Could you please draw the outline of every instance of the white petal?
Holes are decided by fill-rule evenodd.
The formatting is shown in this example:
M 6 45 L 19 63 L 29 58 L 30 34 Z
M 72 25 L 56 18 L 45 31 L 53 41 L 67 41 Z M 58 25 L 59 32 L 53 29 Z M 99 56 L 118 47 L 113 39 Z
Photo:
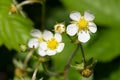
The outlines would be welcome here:
M 46 29 L 43 33 L 43 38 L 47 41 L 53 37 L 53 33 L 47 30 Z
M 41 42 L 40 44 L 40 48 L 44 50 L 47 50 L 47 43 L 45 42 Z
M 43 50 L 39 48 L 38 50 L 38 54 L 41 56 L 46 56 L 47 55 L 45 50 Z
M 85 10 L 84 15 L 85 20 L 91 21 L 95 19 L 93 18 L 95 18 L 93 14 L 87 11 L 86 12 Z
M 56 51 L 54 50 L 47 50 L 47 55 L 51 56 L 56 54 Z
M 89 22 L 89 30 L 93 33 L 95 33 L 97 31 L 97 27 L 95 23 L 91 22 Z
M 32 39 L 30 39 L 28 43 L 28 47 L 31 48 L 36 48 L 34 49 L 38 48 L 39 44 L 38 40 L 34 38 Z
M 80 12 L 76 11 L 70 13 L 70 18 L 75 21 L 79 21 L 81 17 L 81 16 Z
M 87 30 L 87 32 L 83 31 L 81 32 L 79 32 L 78 35 L 78 39 L 79 41 L 84 43 L 88 41 L 90 39 L 90 35 L 89 34 Z
M 57 52 L 62 52 L 63 48 L 64 50 L 64 46 L 65 44 L 64 43 L 60 43 L 57 48 Z
M 37 29 L 33 29 L 30 34 L 34 37 L 37 37 L 38 38 L 42 36 L 42 32 L 41 31 Z
M 61 33 L 60 34 L 64 32 L 65 32 L 65 28 L 63 28 L 57 33 Z
M 54 36 L 57 41 L 60 42 L 62 41 L 62 37 L 61 34 L 57 33 L 55 33 L 55 36 Z
M 67 34 L 71 36 L 73 36 L 78 32 L 78 28 L 76 24 L 71 24 L 67 26 Z

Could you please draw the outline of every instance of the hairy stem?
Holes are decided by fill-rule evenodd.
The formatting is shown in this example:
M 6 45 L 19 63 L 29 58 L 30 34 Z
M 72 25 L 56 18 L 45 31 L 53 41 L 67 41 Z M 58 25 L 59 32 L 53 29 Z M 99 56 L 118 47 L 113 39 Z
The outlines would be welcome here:
M 47 75 L 54 76 L 59 76 L 63 73 L 58 73 L 49 71 L 46 65 L 46 63 L 42 63 L 42 65 L 44 69 L 44 71 L 45 71 Z
M 84 51 L 81 43 L 80 42 L 80 47 L 82 56 L 82 60 L 84 64 L 86 63 Z
M 69 58 L 64 70 L 64 76 L 65 80 L 69 80 L 68 77 L 68 71 L 70 67 L 70 65 L 72 61 L 72 60 L 77 52 L 79 48 L 79 46 L 78 44 L 76 48 L 70 57 Z
M 19 8 L 25 5 L 30 4 L 37 3 L 41 3 L 41 1 L 37 0 L 27 0 L 25 1 L 24 1 L 17 5 L 17 8 Z
M 24 64 L 23 69 L 24 69 L 24 71 L 27 66 L 27 64 L 34 52 L 34 49 L 32 48 L 26 57 L 23 64 Z
M 38 71 L 39 66 L 41 62 L 39 61 L 34 71 L 32 76 L 32 80 L 36 80 L 36 76 Z

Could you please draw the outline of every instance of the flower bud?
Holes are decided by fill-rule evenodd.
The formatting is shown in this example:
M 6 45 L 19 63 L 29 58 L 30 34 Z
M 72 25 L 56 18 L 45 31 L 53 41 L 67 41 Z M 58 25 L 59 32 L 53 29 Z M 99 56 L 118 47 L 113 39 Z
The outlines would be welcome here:
M 16 13 L 18 12 L 16 6 L 13 4 L 10 5 L 10 10 L 9 14 Z
M 82 70 L 81 75 L 84 77 L 90 77 L 92 75 L 93 71 L 91 69 L 87 68 L 86 68 Z

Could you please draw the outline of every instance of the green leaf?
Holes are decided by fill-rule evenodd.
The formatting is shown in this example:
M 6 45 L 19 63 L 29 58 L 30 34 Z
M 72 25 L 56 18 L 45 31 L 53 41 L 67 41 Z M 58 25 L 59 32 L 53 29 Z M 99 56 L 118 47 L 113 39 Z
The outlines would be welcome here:
M 0 42 L 1 46 L 2 44 L 6 46 L 7 48 L 12 49 L 19 50 L 19 45 L 22 44 L 26 44 L 27 40 L 30 38 L 30 34 L 29 33 L 32 28 L 33 25 L 31 21 L 30 20 L 19 15 L 7 15 L 9 16 L 4 16 L 0 18 L 0 38 L 1 38 L 0 40 L 1 44 Z
M 27 18 L 25 18 L 21 16 L 16 14 L 10 15 L 9 16 L 10 5 L 12 4 L 12 0 L 6 0 L 8 1 L 4 0 L 0 0 L 0 46 L 3 45 L 4 45 L 9 49 L 19 50 L 19 45 L 22 44 L 26 44 L 27 40 L 30 38 L 30 34 L 29 33 L 32 28 L 33 25 L 31 21 Z
M 12 4 L 12 0 L 0 0 L 0 17 L 4 16 L 2 15 L 7 15 L 9 13 L 10 5 Z
M 95 40 L 91 40 L 88 44 L 88 46 L 89 47 L 85 48 L 86 56 L 88 58 L 94 57 L 95 58 L 98 60 L 103 61 L 110 61 L 120 55 L 120 48 L 119 50 L 120 45 L 119 41 L 120 39 L 120 35 L 118 34 L 120 34 L 119 30 L 115 29 L 111 29 L 107 30 L 102 30 L 97 33 L 97 35 L 95 35 L 93 39 Z
M 14 0 L 5 0 L 7 1 L 3 0 L 0 0 L 0 3 L 7 4 L 8 4 Z

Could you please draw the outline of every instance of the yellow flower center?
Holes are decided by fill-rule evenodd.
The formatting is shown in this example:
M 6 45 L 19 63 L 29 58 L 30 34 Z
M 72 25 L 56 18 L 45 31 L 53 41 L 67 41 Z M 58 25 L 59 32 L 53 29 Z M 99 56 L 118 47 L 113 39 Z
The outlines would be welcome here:
M 61 26 L 58 25 L 56 28 L 56 30 L 60 32 L 61 30 Z
M 78 22 L 79 29 L 82 30 L 86 30 L 88 27 L 88 21 L 87 21 L 83 18 L 81 18 Z
M 39 43 L 40 42 L 43 42 L 44 41 L 43 37 L 42 37 L 38 38 Z
M 47 42 L 47 47 L 53 50 L 54 49 L 56 49 L 58 45 L 58 43 L 55 38 L 53 38 Z

